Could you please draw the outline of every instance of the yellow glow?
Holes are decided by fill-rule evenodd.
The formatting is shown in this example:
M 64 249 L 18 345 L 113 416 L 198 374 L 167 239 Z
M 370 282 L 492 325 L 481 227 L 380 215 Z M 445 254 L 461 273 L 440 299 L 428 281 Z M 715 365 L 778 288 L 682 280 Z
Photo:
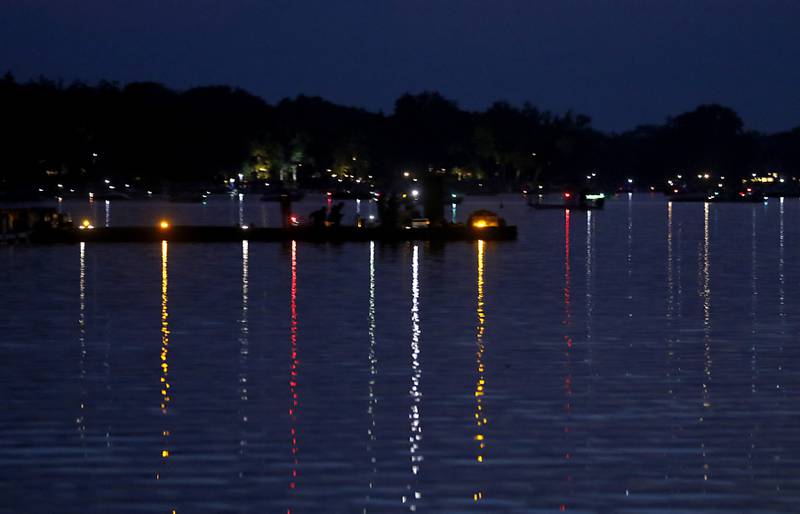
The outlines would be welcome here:
M 478 216 L 473 216 L 471 223 L 473 228 L 498 227 L 500 222 L 496 216 Z
M 162 220 L 159 225 L 161 229 L 166 229 L 170 227 L 170 225 L 168 221 L 164 220 Z
M 90 220 L 86 219 L 85 218 L 82 222 L 82 226 L 88 228 L 91 224 Z
M 161 397 L 161 408 L 162 414 L 167 414 L 168 405 L 170 401 L 169 390 L 170 388 L 168 370 L 169 337 L 168 312 L 168 245 L 167 241 L 162 241 L 162 255 L 161 272 L 162 276 L 161 291 L 161 349 L 160 354 L 162 374 L 160 380 L 162 387 L 160 391 Z M 166 427 L 162 432 L 163 443 L 166 447 L 170 433 Z M 170 454 L 167 449 L 162 449 L 161 454 L 162 458 L 168 458 Z
M 475 415 L 477 430 L 474 440 L 479 442 L 476 457 L 477 462 L 484 463 L 485 442 L 484 428 L 487 423 L 482 403 L 484 398 L 486 382 L 484 372 L 485 374 L 484 351 L 485 353 L 484 336 L 485 328 L 484 291 L 485 245 L 484 240 L 479 240 L 477 248 L 477 298 L 476 313 L 477 317 L 476 336 L 476 342 L 477 350 L 476 354 L 477 368 L 477 379 L 474 394 L 476 400 Z M 480 228 L 488 226 L 486 219 L 475 219 L 472 226 Z M 473 501 L 483 500 L 483 493 L 479 491 L 473 495 Z

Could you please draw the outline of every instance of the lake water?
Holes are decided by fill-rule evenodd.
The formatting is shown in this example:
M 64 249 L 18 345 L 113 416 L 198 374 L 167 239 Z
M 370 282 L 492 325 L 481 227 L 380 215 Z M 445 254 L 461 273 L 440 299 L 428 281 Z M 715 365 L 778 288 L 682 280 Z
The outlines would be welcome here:
M 0 247 L 0 399 L 0 513 L 401 512 L 771 513 L 800 511 L 800 350 L 798 346 L 800 201 L 772 199 L 764 205 L 669 204 L 660 198 L 638 194 L 609 200 L 605 210 L 594 212 L 531 211 L 516 197 L 467 199 L 455 216 L 477 207 L 495 208 L 520 229 L 517 242 L 382 245 L 366 243 L 106 244 Z M 67 203 L 62 208 L 97 224 L 151 223 L 165 215 L 176 223 L 275 223 L 277 207 L 248 199 L 215 199 L 205 206 L 151 202 Z M 306 213 L 322 202 L 310 199 L 299 208 Z

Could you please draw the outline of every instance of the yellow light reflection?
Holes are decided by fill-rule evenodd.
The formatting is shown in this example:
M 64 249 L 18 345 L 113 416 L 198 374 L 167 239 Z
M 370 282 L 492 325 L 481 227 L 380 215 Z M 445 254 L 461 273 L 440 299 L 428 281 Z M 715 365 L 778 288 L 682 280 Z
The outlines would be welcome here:
M 161 352 L 160 356 L 161 364 L 161 413 L 166 416 L 171 398 L 170 397 L 169 368 L 168 362 L 169 342 L 168 303 L 168 245 L 167 241 L 162 241 L 161 284 Z M 161 454 L 162 458 L 166 459 L 170 456 L 168 438 L 170 433 L 168 429 L 162 431 L 163 447 Z
M 476 344 L 477 380 L 474 394 L 476 403 L 475 409 L 476 434 L 473 439 L 478 443 L 476 461 L 480 463 L 484 462 L 486 446 L 485 439 L 485 430 L 488 421 L 484 409 L 483 400 L 486 388 L 484 355 L 485 349 L 484 339 L 485 327 L 484 280 L 485 258 L 485 241 L 479 240 L 477 244 L 477 292 L 476 313 L 477 317 L 476 334 Z M 473 494 L 473 500 L 477 502 L 485 498 L 483 491 L 478 491 Z

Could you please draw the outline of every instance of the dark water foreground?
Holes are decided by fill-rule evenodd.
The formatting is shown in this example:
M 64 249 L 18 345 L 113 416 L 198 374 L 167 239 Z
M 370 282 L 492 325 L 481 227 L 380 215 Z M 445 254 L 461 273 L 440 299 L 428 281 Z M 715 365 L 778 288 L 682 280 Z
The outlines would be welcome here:
M 1 247 L 0 348 L 0 512 L 261 512 L 591 512 L 604 513 L 719 512 L 796 513 L 800 504 L 800 350 L 798 346 L 800 201 L 754 205 L 669 204 L 638 198 L 610 201 L 605 211 L 589 213 L 531 212 L 520 202 L 508 200 L 503 213 L 521 226 L 518 242 L 355 244 L 270 243 L 69 245 L 46 247 Z

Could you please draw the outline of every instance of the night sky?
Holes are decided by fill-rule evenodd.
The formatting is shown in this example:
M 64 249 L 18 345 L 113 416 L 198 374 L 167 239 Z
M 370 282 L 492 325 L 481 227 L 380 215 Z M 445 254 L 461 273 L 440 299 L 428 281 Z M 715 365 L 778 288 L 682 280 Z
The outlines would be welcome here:
M 12 71 L 19 80 L 43 76 L 68 82 L 75 80 L 159 81 L 178 88 L 220 83 L 240 86 L 272 102 L 296 94 L 319 95 L 335 102 L 391 112 L 395 98 L 405 92 L 438 91 L 469 109 L 482 109 L 498 98 L 519 104 L 527 100 L 540 107 L 560 112 L 570 109 L 591 115 L 597 128 L 619 131 L 644 123 L 655 123 L 706 102 L 718 102 L 737 109 L 749 128 L 777 132 L 800 124 L 800 0 L 335 0 L 1 0 L 0 5 L 0 71 Z

